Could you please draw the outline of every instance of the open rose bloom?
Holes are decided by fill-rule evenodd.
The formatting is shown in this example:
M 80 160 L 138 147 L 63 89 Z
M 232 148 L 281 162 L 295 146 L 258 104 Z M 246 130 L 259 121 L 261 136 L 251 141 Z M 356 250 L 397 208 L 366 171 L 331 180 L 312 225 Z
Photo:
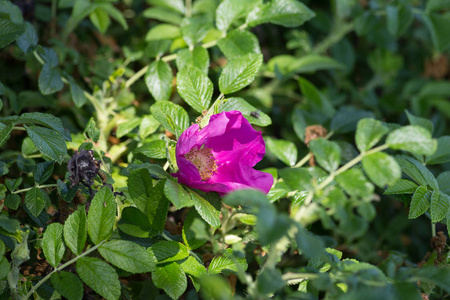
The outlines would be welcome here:
M 265 153 L 265 144 L 261 133 L 254 130 L 250 124 L 239 111 L 230 111 L 211 116 L 209 124 L 200 130 L 199 125 L 195 123 L 182 133 L 177 143 L 176 156 L 179 171 L 173 175 L 178 178 L 179 183 L 207 192 L 214 191 L 222 195 L 237 189 L 254 188 L 268 194 L 273 182 L 273 176 L 252 168 L 262 159 Z

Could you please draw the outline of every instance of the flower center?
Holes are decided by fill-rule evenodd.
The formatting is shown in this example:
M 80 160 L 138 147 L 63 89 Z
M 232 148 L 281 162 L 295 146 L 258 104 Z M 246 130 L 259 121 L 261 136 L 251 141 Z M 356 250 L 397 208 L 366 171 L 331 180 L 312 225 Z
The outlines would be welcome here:
M 211 148 L 207 148 L 203 146 L 199 149 L 194 147 L 186 154 L 185 153 L 185 158 L 192 162 L 195 166 L 199 172 L 202 181 L 208 180 L 217 170 L 217 166 L 215 162 L 214 157 L 211 151 Z

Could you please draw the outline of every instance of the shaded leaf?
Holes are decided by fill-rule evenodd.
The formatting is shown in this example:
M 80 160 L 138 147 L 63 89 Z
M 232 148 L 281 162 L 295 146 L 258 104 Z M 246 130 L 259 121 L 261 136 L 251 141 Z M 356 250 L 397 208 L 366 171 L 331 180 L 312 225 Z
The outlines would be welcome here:
M 112 267 L 105 262 L 97 258 L 91 257 L 82 257 L 78 259 L 76 265 L 76 269 L 78 274 L 85 284 L 92 288 L 93 290 L 101 296 L 107 299 L 119 299 L 121 293 L 120 282 L 118 276 L 113 267 Z

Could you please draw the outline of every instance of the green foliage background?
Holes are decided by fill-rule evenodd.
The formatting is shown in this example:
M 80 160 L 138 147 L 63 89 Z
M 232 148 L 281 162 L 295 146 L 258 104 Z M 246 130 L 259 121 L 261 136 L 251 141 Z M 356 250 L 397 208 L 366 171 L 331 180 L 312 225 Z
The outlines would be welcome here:
M 447 126 L 450 116 L 449 50 L 450 2 L 445 0 L 360 0 L 312 1 L 284 0 L 150 0 L 142 1 L 60 0 L 0 1 L 0 199 L 0 299 L 234 299 L 423 299 L 450 299 L 450 259 L 446 238 L 450 221 L 450 133 Z M 275 176 L 274 184 L 268 195 L 252 190 L 239 190 L 222 197 L 181 186 L 170 174 L 177 171 L 175 151 L 177 137 L 195 121 L 204 127 L 212 114 L 238 109 L 265 137 L 267 155 L 256 167 Z M 74 178 L 67 168 L 71 157 L 89 149 L 102 170 L 93 177 Z

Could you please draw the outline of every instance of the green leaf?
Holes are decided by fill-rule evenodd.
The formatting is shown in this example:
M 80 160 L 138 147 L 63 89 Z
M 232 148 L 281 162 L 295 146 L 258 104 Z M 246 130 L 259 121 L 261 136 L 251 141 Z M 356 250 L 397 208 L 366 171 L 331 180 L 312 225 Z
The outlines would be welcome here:
M 335 114 L 335 110 L 333 106 L 329 100 L 310 82 L 304 78 L 300 77 L 298 80 L 301 91 L 304 96 L 307 100 L 309 106 L 331 118 Z
M 148 136 L 156 131 L 160 125 L 160 123 L 151 115 L 147 115 L 142 118 L 142 119 L 139 130 L 139 136 L 142 140 Z
M 182 0 L 148 0 L 148 3 L 152 4 L 156 6 L 160 6 L 171 10 L 180 14 L 185 14 L 185 10 L 184 1 Z
M 156 41 L 151 41 L 147 43 L 147 47 L 145 49 L 145 53 L 142 54 L 146 56 L 149 58 L 158 58 L 162 56 L 169 48 L 171 44 L 171 40 L 154 40 Z
M 58 66 L 59 60 L 58 55 L 54 49 L 45 47 L 42 47 L 39 45 L 36 50 L 45 62 L 44 66 L 47 65 L 48 65 L 49 68 L 54 68 Z
M 295 164 L 297 160 L 297 149 L 294 143 L 284 140 L 279 140 L 271 138 L 266 138 L 265 140 L 267 148 L 272 153 L 279 159 L 286 164 L 290 166 L 296 165 Z
M 82 253 L 86 243 L 87 237 L 87 220 L 85 208 L 84 206 L 79 206 L 77 210 L 70 215 L 65 222 L 64 227 L 64 239 L 66 244 L 69 248 L 75 255 L 79 255 Z
M 415 125 L 423 127 L 428 130 L 431 134 L 433 133 L 433 129 L 434 125 L 433 124 L 430 120 L 412 115 L 407 109 L 405 112 L 411 125 Z
M 38 85 L 39 85 L 39 89 L 43 95 L 47 95 L 52 94 L 59 91 L 63 88 L 64 85 L 59 71 L 56 67 L 52 67 L 47 64 L 44 64 L 44 65 L 39 76 Z
M 60 271 L 52 274 L 51 279 L 52 286 L 56 289 L 56 291 L 69 300 L 81 300 L 83 296 L 83 284 L 76 274 L 70 272 L 64 271 Z
M 184 207 L 190 207 L 194 205 L 194 202 L 189 193 L 184 187 L 172 180 L 166 180 L 165 183 L 164 188 L 164 192 L 167 198 L 174 204 L 177 209 L 180 209 Z
M 9 218 L 7 215 L 1 214 L 0 215 L 0 228 L 4 230 L 9 233 L 16 233 L 20 228 L 20 223 L 18 220 Z
M 434 223 L 439 222 L 444 219 L 447 215 L 449 211 L 450 203 L 450 196 L 444 193 L 443 193 L 436 190 L 432 192 L 431 200 L 430 213 L 431 217 L 431 221 Z
M 129 235 L 136 237 L 143 238 L 147 238 L 151 236 L 153 232 L 151 227 L 147 216 L 136 208 L 131 206 L 129 207 L 125 207 L 122 211 L 122 216 L 120 220 L 118 225 L 119 229 Z
M 430 186 L 434 190 L 438 190 L 439 186 L 437 181 L 433 174 L 422 164 L 418 161 L 408 156 L 402 155 L 396 157 L 396 159 L 402 169 L 402 171 L 418 184 L 426 186 L 426 185 Z
M 361 170 L 353 168 L 342 173 L 336 176 L 336 180 L 340 186 L 344 189 L 345 192 L 351 196 L 357 197 L 361 197 L 363 198 L 372 196 L 374 190 L 374 186 L 368 181 Z
M 25 196 L 25 204 L 27 208 L 31 213 L 33 216 L 37 217 L 41 212 L 44 208 L 47 200 L 48 199 L 48 195 L 40 189 L 36 187 L 34 187 L 28 191 Z
M 10 134 L 13 128 L 13 124 L 11 123 L 6 125 L 0 122 L 0 146 L 4 144 L 6 140 L 8 140 L 10 136 Z
M 442 164 L 450 161 L 450 136 L 442 136 L 437 139 L 437 148 L 436 152 L 432 155 L 431 156 L 427 156 L 426 160 L 427 164 Z
M 106 240 L 111 236 L 115 220 L 116 214 L 116 204 L 115 199 L 110 187 L 106 186 L 97 192 L 92 200 L 90 205 L 89 212 L 87 220 L 88 224 L 88 232 L 91 239 L 94 244 L 98 244 L 104 240 Z
M 96 28 L 103 34 L 105 33 L 110 24 L 110 17 L 109 17 L 107 12 L 102 8 L 101 7 L 97 7 L 89 16 L 91 21 Z
M 325 247 L 324 243 L 321 238 L 313 234 L 304 228 L 298 225 L 298 230 L 296 236 L 295 234 L 295 239 L 299 248 L 302 252 L 302 256 L 303 255 L 310 260 L 316 259 L 325 254 Z
M 209 31 L 213 26 L 211 22 L 208 17 L 202 16 L 196 16 L 192 17 L 185 17 L 180 25 L 180 30 L 183 38 L 188 46 L 192 47 L 203 39 L 207 35 Z
M 186 276 L 182 268 L 177 263 L 173 262 L 172 263 L 157 267 L 156 271 L 152 272 L 152 279 L 154 283 L 157 287 L 162 289 L 173 299 L 178 299 L 185 291 L 187 287 L 187 281 Z
M 182 235 L 184 244 L 188 247 L 188 249 L 194 250 L 200 247 L 207 242 L 210 237 L 207 228 L 209 228 L 208 224 L 199 216 L 195 209 L 191 209 L 188 213 L 184 222 L 183 226 Z
M 202 276 L 200 283 L 201 287 L 200 292 L 204 299 L 212 299 L 231 300 L 236 298 L 232 294 L 229 283 L 223 276 L 219 275 L 209 275 L 207 276 Z
M 435 13 L 423 14 L 423 19 L 428 28 L 430 32 L 432 37 L 433 45 L 436 51 L 440 52 L 444 51 L 450 47 L 450 38 L 446 32 L 445 28 L 449 28 L 447 27 L 450 26 L 450 14 L 449 12 L 441 14 Z
M 450 171 L 445 171 L 438 175 L 437 180 L 439 188 L 440 191 L 446 193 L 446 194 L 450 194 Z
M 322 167 L 329 172 L 333 172 L 339 167 L 340 161 L 340 155 L 341 153 L 339 145 L 335 143 L 322 138 L 318 138 L 310 141 L 309 146 L 310 149 L 318 163 Z
M 192 256 L 188 256 L 185 260 L 180 263 L 179 264 L 185 273 L 189 275 L 193 276 L 197 278 L 200 278 L 207 273 L 205 266 Z
M 9 173 L 9 169 L 6 164 L 2 161 L 0 161 L 0 176 L 3 176 Z M 6 184 L 6 181 L 5 182 Z
M 152 7 L 145 10 L 144 10 L 142 15 L 147 18 L 154 19 L 155 19 L 164 23 L 171 23 L 175 25 L 179 25 L 181 23 L 182 19 L 182 18 L 179 14 L 172 11 L 168 9 L 157 7 Z
M 99 3 L 97 2 L 98 7 L 102 9 L 111 17 L 117 21 L 123 28 L 125 30 L 129 29 L 128 28 L 128 25 L 121 11 L 116 8 L 110 3 Z
M 160 61 L 155 61 L 150 64 L 145 76 L 145 80 L 147 87 L 155 100 L 158 101 L 164 101 L 169 100 L 171 94 L 172 86 L 173 75 L 170 66 L 165 61 L 159 60 Z
M 59 223 L 51 223 L 46 229 L 43 236 L 42 242 L 42 246 L 44 254 L 49 264 L 56 268 L 58 267 L 63 257 L 65 251 L 65 247 L 64 245 L 62 236 L 63 232 L 63 225 Z
M 415 154 L 422 155 L 432 155 L 436 151 L 437 147 L 437 141 L 431 138 L 431 133 L 426 129 L 422 127 L 415 125 L 409 125 L 398 129 L 391 132 L 386 139 L 386 143 L 390 148 L 398 150 L 403 150 L 411 152 Z
M 121 240 L 115 240 L 102 244 L 98 249 L 98 250 L 102 257 L 115 266 L 120 268 L 128 272 L 135 273 L 144 273 L 152 271 L 155 269 L 155 263 L 151 255 L 142 247 L 133 242 Z
M 213 92 L 213 85 L 210 79 L 205 75 L 198 68 L 191 66 L 187 65 L 177 73 L 177 88 L 178 92 L 183 99 L 193 108 L 200 113 L 204 110 L 208 109 L 210 104 Z
M 315 13 L 302 3 L 294 0 L 273 0 L 253 10 L 248 16 L 246 21 L 251 27 L 268 22 L 287 27 L 296 27 L 300 26 L 315 16 Z
M 33 143 L 42 155 L 61 164 L 63 162 L 65 154 L 67 153 L 67 147 L 65 142 L 63 138 L 59 133 L 54 130 L 42 127 L 34 126 L 24 126 L 29 136 Z
M 216 209 L 210 202 L 195 192 L 191 190 L 190 189 L 190 193 L 194 202 L 194 206 L 196 210 L 203 219 L 209 224 L 213 227 L 216 228 L 220 227 L 221 223 L 220 218 L 220 209 Z
M 36 32 L 32 24 L 28 22 L 25 22 L 24 25 L 25 32 L 16 40 L 16 43 L 20 50 L 26 55 L 27 55 L 32 52 L 34 47 L 37 45 L 38 41 L 38 37 Z
M 153 189 L 153 193 L 150 199 L 152 200 L 147 203 L 146 213 L 151 227 L 155 233 L 161 233 L 164 228 L 168 210 L 169 204 L 168 200 L 164 194 L 164 184 L 161 180 Z
M 177 52 L 176 64 L 179 71 L 180 70 L 189 65 L 190 66 L 196 67 L 201 70 L 203 74 L 207 75 L 209 67 L 210 61 L 209 55 L 207 50 L 201 46 L 197 46 L 192 49 L 192 51 L 188 49 L 183 49 Z
M 50 178 L 50 177 L 53 173 L 54 166 L 54 162 L 50 161 L 39 163 L 38 163 L 35 168 L 34 173 L 34 178 L 35 182 L 39 185 L 43 183 Z
M 241 56 L 228 61 L 219 78 L 219 90 L 224 94 L 229 94 L 238 91 L 242 89 L 248 85 L 253 81 L 261 66 L 262 62 L 262 54 L 246 54 L 248 55 Z
M 89 257 L 82 257 L 78 259 L 76 265 L 76 269 L 78 274 L 84 283 L 94 290 L 97 293 L 101 296 L 107 299 L 119 299 L 121 292 L 120 282 L 118 276 L 113 267 L 112 267 L 105 262 L 97 258 Z
M 422 185 L 417 188 L 412 197 L 410 205 L 410 209 L 408 218 L 410 219 L 414 219 L 425 213 L 430 206 L 430 200 L 432 193 L 428 191 L 426 186 Z
M 225 270 L 237 272 L 241 269 L 241 270 L 245 271 L 248 267 L 247 263 L 244 257 L 238 257 L 234 255 L 232 249 L 226 249 L 222 254 L 214 257 L 211 262 L 208 268 L 208 274 L 216 274 L 220 273 Z
M 128 188 L 131 198 L 137 207 L 143 214 L 147 216 L 149 223 L 149 225 L 152 230 L 151 234 L 155 235 L 163 231 L 168 209 L 169 203 L 163 192 L 164 184 L 163 182 L 159 182 L 156 186 L 153 186 L 150 174 L 147 169 L 141 169 L 131 173 L 128 179 Z
M 178 26 L 176 26 L 168 24 L 160 24 L 151 28 L 147 34 L 145 38 L 145 41 L 152 41 L 159 40 L 174 39 L 180 37 L 180 30 Z
M 245 1 L 233 0 L 224 0 L 218 5 L 216 12 L 216 25 L 219 30 L 223 32 L 226 32 L 233 22 L 240 18 L 245 16 L 250 10 L 252 10 L 259 1 L 257 0 L 249 0 Z
M 415 183 L 409 180 L 403 179 L 399 179 L 396 183 L 391 186 L 388 187 L 384 193 L 385 194 L 412 194 L 417 189 L 418 185 Z
M 247 120 L 252 124 L 263 127 L 271 125 L 272 121 L 270 117 L 266 114 L 260 111 L 245 100 L 241 98 L 237 97 L 231 97 L 224 100 L 219 107 L 218 112 L 230 111 L 235 110 L 240 111 Z
M 14 41 L 20 36 L 22 35 L 25 30 L 25 27 L 23 23 L 23 19 L 22 14 L 19 7 L 8 1 L 2 1 L 0 4 L 0 28 L 2 28 L 0 35 L 0 49 L 8 45 Z
M 125 122 L 118 125 L 116 132 L 117 139 L 118 138 L 120 138 L 128 134 L 134 130 L 132 129 L 134 129 L 139 126 L 141 122 L 141 118 L 136 117 L 132 117 L 134 118 L 129 119 Z
M 226 37 L 218 41 L 217 44 L 226 57 L 230 59 L 241 56 L 249 54 L 260 54 L 261 52 L 259 42 L 256 36 L 252 33 L 248 31 L 236 29 L 228 33 Z
M 96 123 L 93 117 L 91 117 L 85 127 L 84 134 L 86 134 L 93 142 L 97 142 L 99 140 L 100 134 L 100 130 L 97 128 Z
M 141 153 L 149 158 L 162 159 L 166 158 L 166 151 L 165 142 L 162 140 L 155 140 L 157 141 L 152 141 L 144 144 L 133 151 L 135 153 Z
M 189 126 L 189 117 L 186 111 L 180 106 L 174 103 L 165 101 L 163 102 L 157 102 L 151 106 L 150 110 L 152 114 L 167 130 L 176 135 L 177 138 L 179 138 L 182 132 L 186 130 Z
M 355 141 L 358 148 L 360 152 L 364 152 L 370 149 L 378 143 L 381 139 L 389 130 L 383 123 L 377 120 L 373 119 L 361 119 L 357 125 L 355 136 Z
M 37 124 L 48 128 L 53 129 L 59 133 L 67 141 L 72 141 L 71 136 L 68 130 L 63 127 L 62 120 L 50 114 L 37 112 L 32 113 L 25 113 L 21 115 L 18 119 L 14 121 L 14 124 L 33 124 L 33 125 Z
M 279 171 L 279 175 L 288 186 L 292 190 L 298 190 L 302 191 L 312 189 L 311 183 L 312 177 L 310 173 L 307 169 L 303 168 L 285 168 L 280 170 Z
M 0 199 L 4 199 L 5 198 L 7 189 L 5 185 L 1 184 L 0 185 Z
M 21 197 L 19 195 L 15 194 L 8 194 L 5 199 L 5 205 L 9 208 L 15 210 L 17 210 L 21 201 Z
M 73 188 L 70 183 L 69 185 L 65 183 L 59 179 L 57 179 L 57 190 L 62 199 L 68 203 L 72 202 L 72 201 L 75 196 L 78 189 L 78 187 L 76 184 Z
M 363 167 L 365 172 L 371 181 L 377 185 L 382 188 L 387 185 L 392 186 L 401 176 L 401 169 L 399 165 L 395 159 L 391 156 L 385 153 L 381 152 L 377 152 L 363 157 L 362 162 Z
M 331 121 L 330 128 L 333 132 L 346 133 L 351 132 L 355 130 L 359 121 L 364 118 L 373 118 L 373 112 L 367 111 L 357 110 L 351 107 L 343 107 L 336 113 Z
M 401 36 L 408 28 L 411 24 L 414 18 L 411 8 L 401 4 L 399 5 L 389 5 L 386 7 L 387 19 L 387 26 L 389 33 L 395 37 Z
M 323 70 L 342 70 L 344 71 L 346 67 L 332 58 L 326 56 L 322 56 L 315 54 L 309 54 L 303 56 L 299 58 L 291 55 L 279 55 L 272 58 L 268 61 L 267 65 L 267 69 L 278 74 L 284 75 L 288 75 L 292 73 L 309 73 L 318 71 Z
M 174 241 L 161 241 L 156 243 L 149 248 L 152 252 L 156 259 L 158 264 L 162 264 L 164 263 L 178 261 L 184 259 L 189 256 L 189 252 L 187 248 L 182 244 L 178 242 Z

